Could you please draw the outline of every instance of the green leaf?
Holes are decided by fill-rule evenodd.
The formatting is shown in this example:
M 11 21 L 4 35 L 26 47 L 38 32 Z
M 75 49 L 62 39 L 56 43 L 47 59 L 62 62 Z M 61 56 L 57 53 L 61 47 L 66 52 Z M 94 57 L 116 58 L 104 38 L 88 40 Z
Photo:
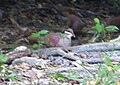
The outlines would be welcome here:
M 98 18 L 94 18 L 94 21 L 98 24 L 100 24 L 100 20 Z
M 107 72 L 107 69 L 105 65 L 100 65 L 100 68 L 98 70 L 98 77 L 102 78 L 102 77 L 106 76 Z
M 39 33 L 32 33 L 32 37 L 35 38 L 39 38 L 40 37 Z
M 38 49 L 39 47 L 39 45 L 38 44 L 34 44 L 32 47 L 35 49 Z
M 89 33 L 94 33 L 98 32 L 96 29 L 95 25 L 93 28 L 92 26 L 92 29 L 87 32 Z
M 3 69 L 4 68 L 0 66 L 0 73 Z
M 49 31 L 45 30 L 42 30 L 36 33 L 32 33 L 32 37 L 35 38 L 37 38 L 42 37 L 47 35 Z
M 44 36 L 48 34 L 49 31 L 47 30 L 42 30 L 38 32 L 40 35 L 40 36 Z
M 5 54 L 0 54 L 0 63 L 4 63 L 8 60 L 8 56 Z
M 5 80 L 7 80 L 15 81 L 22 80 L 15 75 L 17 74 L 12 74 L 10 75 L 5 77 Z
M 96 24 L 96 29 L 100 34 L 100 32 L 104 32 L 105 30 L 104 29 L 104 25 L 103 24 L 99 25 L 101 24 Z
M 116 32 L 120 29 L 119 28 L 113 25 L 111 25 L 104 28 L 109 32 Z
M 120 70 L 120 65 L 114 65 L 113 69 L 114 67 L 114 70 Z
M 70 71 L 67 77 L 69 79 L 75 80 L 79 79 L 79 73 L 75 71 Z
M 113 66 L 113 64 L 112 64 L 110 59 L 107 55 L 105 58 L 105 64 L 108 66 Z
M 53 76 L 53 77 L 63 81 L 65 81 L 66 77 L 62 74 L 58 73 L 54 73 Z

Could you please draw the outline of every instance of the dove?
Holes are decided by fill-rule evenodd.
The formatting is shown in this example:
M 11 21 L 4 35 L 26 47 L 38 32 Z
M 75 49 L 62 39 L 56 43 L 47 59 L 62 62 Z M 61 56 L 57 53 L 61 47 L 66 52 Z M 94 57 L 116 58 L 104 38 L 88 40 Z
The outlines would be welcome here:
M 49 40 L 51 45 L 54 46 L 58 47 L 62 47 L 66 49 L 67 47 L 71 46 L 71 37 L 75 37 L 75 35 L 72 29 L 66 29 L 63 34 L 61 33 L 51 33 L 49 36 Z
M 114 17 L 109 19 L 108 20 L 106 23 L 107 26 L 112 25 L 114 25 L 118 27 L 119 29 L 118 33 L 119 32 L 120 34 L 120 16 L 116 16 L 118 17 Z
M 76 33 L 74 34 L 80 34 L 82 30 L 85 25 L 85 23 L 77 16 L 73 14 L 71 14 L 68 12 L 63 12 L 63 13 L 67 18 L 67 25 L 72 29 L 74 29 L 72 30 Z

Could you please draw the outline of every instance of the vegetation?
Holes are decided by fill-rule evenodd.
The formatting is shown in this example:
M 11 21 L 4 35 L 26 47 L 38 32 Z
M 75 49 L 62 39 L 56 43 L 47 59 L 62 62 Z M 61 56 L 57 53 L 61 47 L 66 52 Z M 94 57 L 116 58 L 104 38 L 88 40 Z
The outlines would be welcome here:
M 92 64 L 98 61 L 93 62 L 92 58 L 96 58 L 97 61 L 96 51 L 103 51 L 104 47 L 99 49 L 99 45 L 97 49 L 92 48 L 90 45 L 90 50 L 86 48 L 85 49 L 80 48 L 81 51 L 79 53 L 79 49 L 75 50 L 77 53 L 73 53 L 74 49 L 70 52 L 65 52 L 65 55 L 62 55 L 62 50 L 59 56 L 59 49 L 53 49 L 56 51 L 54 55 L 51 54 L 55 52 L 50 49 L 50 52 L 46 51 L 47 52 L 39 51 L 43 53 L 38 53 L 35 51 L 26 50 L 21 52 L 17 51 L 14 55 L 14 48 L 11 44 L 16 46 L 23 45 L 30 46 L 32 45 L 34 49 L 38 49 L 46 45 L 46 41 L 45 39 L 48 35 L 49 31 L 41 29 L 49 29 L 53 31 L 59 30 L 60 31 L 64 30 L 69 27 L 71 28 L 76 27 L 79 33 L 75 32 L 77 37 L 73 39 L 72 45 L 78 45 L 87 43 L 91 37 L 91 34 L 86 34 L 86 27 L 91 27 L 92 17 L 99 17 L 102 19 L 95 18 L 94 20 L 95 24 L 89 32 L 94 34 L 93 39 L 92 37 L 92 42 L 105 42 L 119 35 L 119 33 L 112 33 L 118 31 L 118 27 L 120 26 L 119 20 L 115 21 L 116 26 L 112 25 L 108 26 L 104 25 L 101 21 L 102 20 L 108 19 L 108 17 L 113 17 L 120 16 L 120 0 L 24 0 L 0 0 L 0 44 L 1 48 L 0 49 L 1 53 L 4 53 L 12 51 L 9 57 L 13 60 L 8 64 L 4 63 L 8 60 L 8 56 L 5 54 L 0 54 L 0 84 L 3 85 L 3 83 L 9 83 L 9 81 L 19 81 L 24 83 L 22 84 L 29 85 L 25 83 L 31 82 L 31 84 L 32 85 L 49 85 L 47 84 L 55 85 L 51 83 L 62 83 L 64 82 L 68 84 L 75 85 L 73 82 L 76 81 L 81 85 L 120 85 L 116 83 L 120 80 L 119 74 L 120 69 L 120 65 L 116 64 L 113 64 L 110 60 L 111 55 L 105 55 L 103 63 Z M 93 63 L 89 63 L 89 61 L 84 61 L 86 65 L 78 63 L 71 60 L 77 59 L 77 57 L 84 58 L 83 60 L 89 60 L 89 57 Z M 117 56 L 117 52 L 119 52 L 119 47 L 117 47 L 119 43 L 112 43 L 113 45 L 107 45 L 111 46 L 110 51 L 108 47 L 107 51 L 108 53 L 112 50 L 114 50 L 114 46 L 115 44 L 115 49 L 116 55 L 114 58 Z M 73 16 L 73 21 L 69 20 L 72 16 L 68 17 L 64 16 L 64 11 L 68 11 Z M 82 75 L 82 72 L 75 71 L 77 70 L 71 67 L 74 67 L 80 70 L 82 69 L 78 67 L 82 67 L 88 74 Z M 89 70 L 89 65 L 95 67 L 95 72 Z M 75 70 L 69 70 L 65 67 L 69 66 Z M 72 59 L 70 57 L 66 58 L 66 55 L 70 53 Z M 49 70 L 51 72 L 52 69 L 54 69 L 54 73 L 49 74 Z M 63 39 L 65 36 L 61 33 L 59 33 Z M 93 52 L 93 56 L 89 55 L 89 52 Z M 83 25 L 82 22 L 86 25 L 82 28 L 80 25 Z M 76 21 L 80 16 L 80 19 L 77 23 Z M 66 23 L 67 21 L 71 23 L 70 25 Z M 41 82 L 45 82 L 45 84 L 41 84 Z M 69 26 L 74 23 L 75 22 L 73 26 Z M 79 28 L 83 29 L 81 32 Z M 47 53 L 51 55 L 46 56 Z M 56 68 L 59 72 L 56 72 Z M 75 15 L 77 17 L 75 20 Z M 68 71 L 64 71 L 64 69 L 67 70 Z M 31 40 L 31 36 L 33 37 Z M 116 62 L 118 63 L 120 64 L 120 62 Z M 36 82 L 34 84 L 32 82 Z M 78 24 L 79 22 L 79 25 L 75 25 Z M 85 56 L 84 54 L 85 51 Z
M 37 43 L 36 42 L 33 46 L 34 49 L 38 49 L 39 48 L 44 44 L 44 40 L 41 41 L 40 37 L 41 38 L 47 36 L 47 35 L 49 31 L 45 30 L 41 30 L 41 31 L 34 33 L 32 35 L 33 38 L 37 38 L 37 40 L 38 38 Z
M 16 80 L 20 80 L 16 75 L 12 69 L 8 68 L 5 66 L 5 62 L 8 60 L 8 56 L 5 54 L 0 54 L 0 77 L 5 79 L 6 80 L 15 81 Z
M 0 54 L 0 71 L 1 73 L 4 69 L 4 63 L 7 61 L 8 57 L 4 54 Z
M 101 21 L 97 18 L 94 19 L 94 20 L 96 24 L 96 25 L 91 28 L 93 29 L 88 32 L 90 33 L 94 33 L 94 35 L 92 39 L 92 42 L 94 42 L 98 39 L 100 41 L 107 41 L 111 39 L 111 37 L 110 33 L 113 32 L 117 32 L 119 30 L 116 26 L 110 25 L 111 26 L 106 26 L 100 22 Z
M 76 71 L 72 71 L 72 70 L 68 72 L 68 75 L 66 75 L 59 73 L 54 73 L 51 75 L 52 77 L 62 81 L 73 80 L 77 81 L 77 80 L 83 84 L 81 85 L 117 85 L 118 81 L 117 79 L 119 78 L 118 74 L 119 76 L 118 70 L 120 70 L 120 65 L 113 65 L 112 62 L 111 62 L 109 57 L 111 56 L 105 55 L 105 61 L 104 59 L 105 63 L 106 64 L 100 64 L 96 67 L 98 67 L 98 73 L 94 75 L 92 73 L 93 77 L 94 78 L 87 76 L 89 77 L 84 77 L 82 82 L 80 81 L 79 80 L 79 76 L 80 74 Z M 87 71 L 91 73 L 89 70 L 84 67 Z
M 117 81 L 116 79 L 118 78 L 119 73 L 116 72 L 119 70 L 120 70 L 120 65 L 113 65 L 111 61 L 110 60 L 109 56 L 106 55 L 105 60 L 105 64 L 99 65 L 98 73 L 96 77 L 96 84 L 99 85 L 97 84 L 108 85 L 115 85 L 117 84 L 116 80 Z

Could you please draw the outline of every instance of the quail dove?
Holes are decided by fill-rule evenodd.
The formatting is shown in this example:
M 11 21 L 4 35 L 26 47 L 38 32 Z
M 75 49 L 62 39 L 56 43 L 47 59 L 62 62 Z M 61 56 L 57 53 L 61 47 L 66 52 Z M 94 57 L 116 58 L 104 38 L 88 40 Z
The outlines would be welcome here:
M 75 35 L 72 29 L 66 29 L 63 34 L 59 33 L 53 33 L 49 35 L 49 39 L 50 43 L 52 46 L 61 47 L 65 48 L 65 49 L 71 45 L 71 38 L 72 36 L 75 37 Z

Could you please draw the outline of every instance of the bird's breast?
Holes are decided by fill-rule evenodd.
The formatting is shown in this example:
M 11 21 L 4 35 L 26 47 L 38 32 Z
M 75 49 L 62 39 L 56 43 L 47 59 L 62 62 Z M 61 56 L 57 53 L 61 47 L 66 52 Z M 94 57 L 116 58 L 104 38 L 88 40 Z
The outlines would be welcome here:
M 71 39 L 69 38 L 62 38 L 62 40 L 61 38 L 57 44 L 57 46 L 62 47 L 69 47 L 71 44 Z

